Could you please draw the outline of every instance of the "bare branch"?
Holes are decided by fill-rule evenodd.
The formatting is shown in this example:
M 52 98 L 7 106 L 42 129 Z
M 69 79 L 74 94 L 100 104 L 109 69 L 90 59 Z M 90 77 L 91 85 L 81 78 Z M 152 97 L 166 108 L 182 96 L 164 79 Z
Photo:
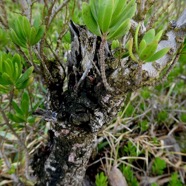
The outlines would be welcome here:
M 35 51 L 35 53 L 40 61 L 42 65 L 42 66 L 44 69 L 44 73 L 46 73 L 50 81 L 53 81 L 53 76 L 52 78 L 51 74 L 48 69 L 44 61 L 43 60 L 43 59 L 38 52 L 36 48 Z
M 51 23 L 60 11 L 68 4 L 70 0 L 65 0 L 62 4 L 58 6 L 58 8 L 54 11 L 56 12 L 53 12 L 50 18 L 48 25 L 52 24 Z

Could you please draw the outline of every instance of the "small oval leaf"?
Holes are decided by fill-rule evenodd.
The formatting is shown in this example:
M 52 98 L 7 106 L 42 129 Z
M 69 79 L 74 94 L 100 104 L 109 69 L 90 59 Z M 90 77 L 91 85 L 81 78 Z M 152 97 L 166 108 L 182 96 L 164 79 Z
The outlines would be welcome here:
M 152 56 L 146 60 L 144 61 L 149 62 L 156 61 L 157 60 L 164 56 L 170 49 L 171 48 L 164 48 L 162 49 L 157 52 Z

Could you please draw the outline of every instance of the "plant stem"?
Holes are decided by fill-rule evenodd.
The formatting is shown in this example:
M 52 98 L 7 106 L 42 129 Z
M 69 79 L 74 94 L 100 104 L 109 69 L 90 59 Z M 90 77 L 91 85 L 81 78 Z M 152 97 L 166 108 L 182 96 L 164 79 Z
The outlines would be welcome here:
M 100 57 L 99 61 L 100 65 L 101 76 L 105 89 L 112 92 L 113 90 L 113 88 L 111 88 L 107 81 L 105 70 L 105 52 L 104 48 L 105 50 L 106 41 L 106 37 L 104 34 L 102 37 L 102 41 L 101 41 L 99 53 Z

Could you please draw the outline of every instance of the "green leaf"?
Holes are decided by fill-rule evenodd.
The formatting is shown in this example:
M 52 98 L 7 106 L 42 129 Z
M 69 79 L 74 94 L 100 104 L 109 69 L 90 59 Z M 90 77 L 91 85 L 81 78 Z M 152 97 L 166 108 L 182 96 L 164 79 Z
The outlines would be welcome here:
M 32 73 L 34 69 L 34 67 L 32 66 L 26 70 L 24 74 L 20 77 L 16 83 L 16 85 L 21 84 L 27 80 Z
M 117 40 L 113 40 L 112 42 L 111 49 L 113 50 L 119 47 L 120 45 L 119 41 Z
M 147 45 L 145 40 L 143 38 L 139 45 L 139 49 L 138 47 L 139 51 L 138 49 L 138 55 L 145 49 Z
M 154 55 L 144 61 L 149 62 L 155 61 L 161 58 L 166 54 L 167 54 L 167 52 L 171 49 L 169 48 L 164 48 L 160 50 L 154 54 L 152 54 Z
M 109 30 L 109 35 L 108 33 L 107 39 L 118 39 L 125 35 L 129 30 L 131 25 L 130 23 L 130 19 L 126 19 L 118 28 L 112 29 Z
M 33 82 L 34 78 L 33 77 L 29 77 L 28 79 L 21 83 L 16 83 L 16 88 L 19 89 L 23 89 L 27 87 Z
M 22 22 L 23 26 L 23 28 L 22 28 L 24 33 L 25 33 L 27 40 L 28 43 L 29 34 L 30 36 L 31 27 L 30 23 L 27 17 L 23 16 L 22 19 L 23 24 Z
M 63 42 L 66 43 L 71 44 L 71 36 L 69 31 L 64 35 L 63 40 Z
M 113 10 L 114 10 L 114 0 L 107 0 L 101 1 L 101 0 L 99 1 L 98 16 L 98 23 L 100 28 L 102 32 L 102 33 L 106 33 L 108 30 L 111 22 Z
M 27 118 L 27 122 L 31 123 L 29 124 L 34 124 L 36 120 L 36 118 L 32 116 L 30 116 Z
M 37 32 L 35 28 L 36 27 L 32 27 L 30 33 L 29 40 L 28 38 L 28 43 L 30 46 L 34 45 L 34 43 Z
M 34 21 L 33 25 L 36 29 L 37 31 L 39 29 L 42 22 L 41 21 L 41 17 L 39 13 L 38 15 L 34 17 Z
M 14 73 L 14 68 L 11 60 L 10 59 L 6 59 L 5 61 L 4 59 L 3 65 L 3 69 L 1 69 L 5 72 L 12 78 L 12 77 Z
M 43 25 L 40 27 L 39 28 L 35 37 L 32 43 L 30 44 L 34 45 L 39 42 L 39 40 L 43 37 L 45 30 L 45 26 Z
M 161 38 L 163 33 L 163 30 L 160 30 L 156 35 L 154 38 L 154 40 L 158 41 L 158 43 Z
M 13 20 L 13 22 L 10 26 L 10 28 L 12 28 L 21 42 L 26 43 L 26 37 L 24 33 L 23 32 L 22 17 L 23 16 L 18 16 L 17 18 Z
M 25 120 L 23 117 L 24 116 L 16 115 L 18 114 L 14 115 L 12 113 L 8 113 L 8 118 L 13 121 L 17 123 L 21 123 L 26 121 Z
M 138 53 L 139 52 L 138 45 L 138 39 L 139 31 L 141 24 L 139 23 L 136 29 L 135 34 L 135 44 L 136 52 Z
M 38 20 L 41 18 L 36 18 L 34 22 L 34 26 L 31 27 L 30 23 L 27 17 L 23 16 L 19 16 L 15 19 L 12 19 L 15 21 L 10 24 L 10 25 L 11 30 L 10 35 L 13 42 L 17 45 L 26 48 L 28 44 L 29 45 L 31 46 L 35 44 L 41 39 L 43 35 L 45 30 L 45 26 L 44 25 L 40 26 L 41 20 Z
M 122 0 L 115 0 L 114 7 L 114 12 L 113 12 L 111 24 L 115 23 L 118 19 L 119 18 L 120 18 L 123 13 L 126 6 L 126 2 L 128 1 L 124 0 L 120 1 Z
M 154 39 L 155 35 L 155 30 L 153 29 L 149 29 L 151 30 L 147 31 L 143 37 L 143 38 L 146 42 L 147 44 L 151 43 Z
M 1 83 L 3 84 L 1 85 L 13 85 L 14 83 L 14 81 L 12 79 L 8 74 L 4 72 L 1 77 L 3 78 L 1 79 L 3 79 Z
M 0 78 L 0 92 L 7 93 L 8 92 L 10 87 L 5 85 L 6 86 L 2 85 L 1 84 L 1 76 Z
M 152 56 L 155 52 L 157 48 L 158 44 L 158 42 L 157 41 L 153 41 L 153 42 L 147 45 L 145 49 L 140 53 L 142 54 L 139 54 L 139 58 L 143 61 L 144 61 Z
M 10 37 L 14 44 L 15 44 L 21 47 L 26 48 L 26 42 L 23 42 L 23 41 L 19 39 L 17 35 L 13 29 L 10 29 Z
M 110 26 L 110 28 L 115 27 L 113 26 L 119 27 L 119 24 L 120 26 L 123 22 L 124 21 L 127 19 L 131 19 L 135 14 L 136 10 L 136 1 L 134 0 L 130 0 L 121 12 L 117 18 L 114 18 L 114 15 Z
M 99 5 L 98 7 L 98 5 L 99 1 L 97 0 L 90 0 L 90 4 L 89 2 L 91 11 L 93 17 L 96 22 L 98 21 L 98 16 L 97 18 L 98 14 L 97 13 Z
M 23 111 L 21 109 L 15 101 L 12 101 L 12 105 L 14 109 L 18 114 L 23 115 Z
M 82 14 L 84 23 L 87 27 L 92 33 L 98 35 L 96 36 L 101 36 L 101 33 L 98 25 L 92 14 L 91 9 L 89 5 L 87 3 L 83 2 L 82 7 Z
M 132 49 L 133 51 L 133 38 L 132 38 L 129 40 L 128 47 L 129 54 L 132 59 L 133 60 L 137 62 L 138 61 L 136 57 L 134 55 Z
M 1 47 L 5 47 L 9 40 L 9 38 L 7 33 L 8 32 L 0 28 L 0 45 Z
M 29 96 L 27 92 L 24 92 L 21 100 L 21 109 L 26 117 L 28 116 L 29 108 L 30 101 Z
M 14 66 L 14 75 L 13 75 L 16 81 L 18 78 L 19 78 L 22 72 L 22 68 L 21 57 L 17 54 L 16 53 L 13 57 L 12 62 Z
M 19 24 L 19 25 L 21 29 L 20 29 L 24 38 L 26 44 L 28 36 L 29 32 L 28 34 L 25 30 L 24 19 L 27 19 L 28 23 L 29 22 L 27 17 L 23 16 L 19 16 L 17 20 L 17 23 L 15 24 Z M 29 24 L 30 26 L 30 23 Z

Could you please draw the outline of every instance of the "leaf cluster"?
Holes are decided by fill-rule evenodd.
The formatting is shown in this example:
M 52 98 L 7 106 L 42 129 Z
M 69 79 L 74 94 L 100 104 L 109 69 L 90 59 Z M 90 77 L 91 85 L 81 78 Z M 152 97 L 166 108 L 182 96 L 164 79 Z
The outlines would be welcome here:
M 133 60 L 139 62 L 137 61 L 150 62 L 155 61 L 163 57 L 170 49 L 171 48 L 167 47 L 157 51 L 158 45 L 163 33 L 163 30 L 160 30 L 156 35 L 155 30 L 156 29 L 151 29 L 146 32 L 140 42 L 139 44 L 138 41 L 138 37 L 140 26 L 140 24 L 139 24 L 136 30 L 134 39 L 135 43 L 135 49 L 137 56 L 133 53 L 133 38 L 130 39 L 127 45 L 127 47 L 129 51 L 130 56 Z
M 20 16 L 18 16 L 10 22 L 10 36 L 13 42 L 17 45 L 24 48 L 27 48 L 27 46 L 31 46 L 34 45 L 39 42 L 39 41 L 43 36 L 45 31 L 45 27 L 44 25 L 40 25 L 40 21 L 39 19 L 35 19 L 35 20 L 32 27 L 27 17 L 19 15 Z
M 82 11 L 83 19 L 85 24 L 91 32 L 99 36 L 101 36 L 105 35 L 108 40 L 117 39 L 121 37 L 128 32 L 128 31 L 130 27 L 130 20 L 134 15 L 136 11 L 136 4 L 135 0 L 132 0 L 128 2 L 125 0 L 95 0 L 90 0 L 90 3 L 83 3 L 82 7 Z
M 28 92 L 25 91 L 22 96 L 21 98 L 20 107 L 13 99 L 12 104 L 13 109 L 15 113 L 16 114 L 10 113 L 8 115 L 9 119 L 13 121 L 14 122 L 18 123 L 27 122 L 27 118 L 29 123 L 30 123 L 34 122 L 34 118 L 32 117 L 28 118 L 29 114 L 30 100 L 30 98 Z
M 30 85 L 32 83 L 33 79 L 33 78 L 31 75 L 33 71 L 34 68 L 32 67 L 28 68 L 23 74 L 22 71 L 23 69 L 22 60 L 20 56 L 21 55 L 15 54 L 13 57 L 11 54 L 7 54 L 2 52 L 0 54 L 0 84 L 1 90 L 9 90 L 9 88 L 13 86 L 14 87 L 18 89 L 23 89 Z

